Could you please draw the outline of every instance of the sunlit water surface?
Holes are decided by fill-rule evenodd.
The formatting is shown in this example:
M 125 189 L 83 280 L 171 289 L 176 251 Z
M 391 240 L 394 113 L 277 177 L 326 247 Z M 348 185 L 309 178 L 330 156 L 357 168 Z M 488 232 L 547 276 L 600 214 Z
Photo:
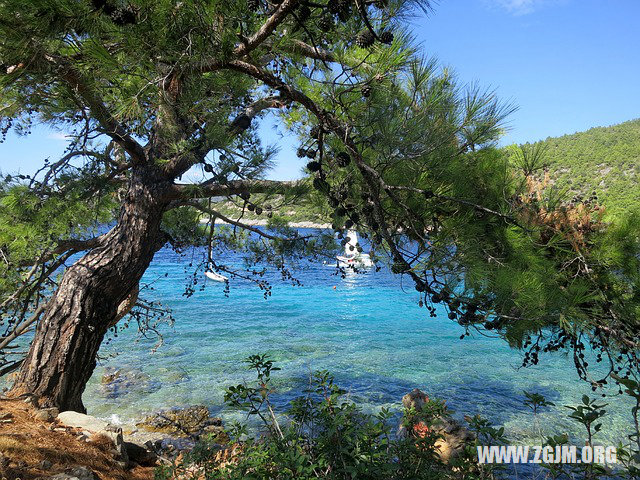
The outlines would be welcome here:
M 547 432 L 577 432 L 567 418 L 568 411 L 563 405 L 576 404 L 584 393 L 591 393 L 588 385 L 578 379 L 570 359 L 560 354 L 545 355 L 537 367 L 518 369 L 522 357 L 500 340 L 476 335 L 460 340 L 463 329 L 441 311 L 438 318 L 429 318 L 426 309 L 418 307 L 418 294 L 409 283 L 384 271 L 340 278 L 331 267 L 311 263 L 296 276 L 304 285 L 298 287 L 276 282 L 272 296 L 265 300 L 256 285 L 232 279 L 230 295 L 226 298 L 221 284 L 209 282 L 203 291 L 198 289 L 190 299 L 183 296 L 189 260 L 165 249 L 158 253 L 144 278 L 155 289 L 144 294 L 170 307 L 176 320 L 174 328 L 163 328 L 164 345 L 152 354 L 156 337 L 138 339 L 135 328 L 129 328 L 102 348 L 100 363 L 85 392 L 84 401 L 91 414 L 129 423 L 152 411 L 168 407 L 204 404 L 227 421 L 245 417 L 223 405 L 224 388 L 253 379 L 243 360 L 253 353 L 268 353 L 282 370 L 274 373 L 275 401 L 280 409 L 304 389 L 311 371 L 325 369 L 333 373 L 336 379 L 365 410 L 374 411 L 382 407 L 399 408 L 401 396 L 416 387 L 444 400 L 457 417 L 478 413 L 504 426 L 511 439 L 523 441 L 539 438 L 529 410 L 523 406 L 523 390 L 538 392 L 557 405 L 540 414 L 540 427 Z M 628 407 L 622 407 L 620 396 L 603 399 L 612 403 L 601 441 L 613 440 L 629 429 L 631 420 Z M 141 380 L 123 391 L 112 392 L 100 384 L 104 373 L 118 369 L 133 370 Z

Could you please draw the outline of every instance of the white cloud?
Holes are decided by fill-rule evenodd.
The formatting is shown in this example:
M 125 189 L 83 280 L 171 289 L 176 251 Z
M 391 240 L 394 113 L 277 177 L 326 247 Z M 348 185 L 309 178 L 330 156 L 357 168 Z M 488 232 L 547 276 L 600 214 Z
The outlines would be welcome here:
M 66 134 L 59 132 L 54 132 L 46 136 L 48 139 L 55 140 L 65 141 L 69 138 Z
M 489 4 L 502 8 L 515 15 L 525 15 L 531 13 L 544 4 L 549 2 L 546 0 L 488 0 Z

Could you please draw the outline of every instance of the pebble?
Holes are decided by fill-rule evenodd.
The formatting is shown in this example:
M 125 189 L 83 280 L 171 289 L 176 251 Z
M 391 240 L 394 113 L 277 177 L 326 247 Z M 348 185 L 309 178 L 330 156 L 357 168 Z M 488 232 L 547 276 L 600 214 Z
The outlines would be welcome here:
M 49 478 L 52 480 L 99 480 L 96 474 L 89 469 L 85 467 L 76 467 L 68 471 L 68 473 L 61 473 Z
M 33 418 L 38 421 L 48 422 L 52 422 L 54 418 L 51 413 L 47 410 L 41 409 L 42 410 L 38 410 L 34 413 Z

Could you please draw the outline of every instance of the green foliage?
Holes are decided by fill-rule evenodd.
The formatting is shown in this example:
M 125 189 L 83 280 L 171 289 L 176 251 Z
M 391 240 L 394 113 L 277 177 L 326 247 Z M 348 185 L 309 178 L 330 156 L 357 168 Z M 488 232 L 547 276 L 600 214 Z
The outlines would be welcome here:
M 512 107 L 500 102 L 491 91 L 459 84 L 451 71 L 419 55 L 404 22 L 418 8 L 428 8 L 429 1 L 345 2 L 330 0 L 301 5 L 250 0 L 211 1 L 177 0 L 88 1 L 66 0 L 4 1 L 0 8 L 0 86 L 0 128 L 26 134 L 35 121 L 70 134 L 68 154 L 30 179 L 24 201 L 35 227 L 24 221 L 16 232 L 8 216 L 2 242 L 13 246 L 14 256 L 43 270 L 39 288 L 55 289 L 50 257 L 41 262 L 38 249 L 69 237 L 79 241 L 85 232 L 63 229 L 63 222 L 78 215 L 77 223 L 86 226 L 91 211 L 97 221 L 111 220 L 114 203 L 136 208 L 141 218 L 163 217 L 162 227 L 178 250 L 192 244 L 208 246 L 200 265 L 257 282 L 270 295 L 261 262 L 277 266 L 284 279 L 296 282 L 286 262 L 311 254 L 332 254 L 336 247 L 328 235 L 315 239 L 302 237 L 286 226 L 287 205 L 298 202 L 292 186 L 280 184 L 281 208 L 265 208 L 273 189 L 261 178 L 272 163 L 276 147 L 262 145 L 257 131 L 268 110 L 278 122 L 299 136 L 301 153 L 314 163 L 304 189 L 315 188 L 301 207 L 330 217 L 335 230 L 354 227 L 372 239 L 372 258 L 387 260 L 395 273 L 411 276 L 430 315 L 436 315 L 435 304 L 445 304 L 448 316 L 465 327 L 495 331 L 515 347 L 526 349 L 525 364 L 537 363 L 540 352 L 570 349 L 580 376 L 587 379 L 587 345 L 599 359 L 611 358 L 611 373 L 633 376 L 640 371 L 637 337 L 640 323 L 639 217 L 615 215 L 616 224 L 607 225 L 593 201 L 564 202 L 561 184 L 552 189 L 540 184 L 541 147 L 524 148 L 514 159 L 496 145 Z M 256 218 L 272 213 L 266 232 L 238 222 L 220 229 L 201 225 L 196 210 L 211 219 L 220 218 L 211 198 L 222 195 L 238 209 L 254 213 Z M 633 163 L 634 125 L 619 128 L 626 140 L 606 147 Z M 247 265 L 234 271 L 220 259 L 228 249 L 243 250 Z M 24 289 L 12 299 L 14 305 L 35 306 Z M 182 184 L 182 175 L 202 169 L 198 184 Z M 6 268 L 11 283 L 19 289 L 21 273 Z M 24 199 L 16 197 L 6 197 L 11 209 L 18 211 Z M 633 173 L 632 163 L 624 163 L 619 177 Z M 560 147 L 550 146 L 549 153 L 565 156 Z M 96 247 L 65 249 L 65 255 Z M 147 227 L 160 230 L 157 221 Z
M 640 476 L 640 382 L 627 378 L 623 378 L 615 374 L 614 378 L 618 383 L 624 387 L 624 393 L 632 398 L 635 403 L 632 408 L 631 412 L 634 429 L 628 436 L 629 445 L 625 445 L 621 444 L 618 449 L 618 458 L 624 467 L 628 472 L 636 477 Z
M 181 207 L 181 208 L 169 210 L 164 214 L 163 221 L 164 230 L 171 238 L 171 243 L 177 247 L 181 246 L 186 247 L 194 245 L 204 245 L 207 237 L 207 226 L 200 223 L 201 214 L 195 209 L 191 207 Z
M 256 374 L 256 382 L 230 387 L 225 398 L 228 404 L 260 419 L 264 430 L 258 437 L 250 435 L 246 426 L 236 424 L 226 430 L 233 441 L 227 446 L 205 439 L 192 451 L 173 464 L 157 468 L 156 475 L 157 480 L 167 480 L 181 474 L 203 475 L 207 480 L 274 479 L 408 479 L 492 479 L 532 473 L 528 471 L 519 472 L 520 465 L 478 464 L 478 447 L 514 444 L 505 428 L 494 426 L 489 420 L 478 415 L 464 416 L 471 434 L 458 446 L 457 454 L 445 460 L 441 454 L 442 442 L 447 437 L 441 427 L 443 420 L 450 421 L 450 413 L 442 401 L 427 399 L 418 410 L 414 407 L 404 409 L 400 418 L 384 408 L 377 414 L 363 413 L 335 383 L 328 371 L 313 372 L 304 395 L 293 400 L 284 415 L 276 416 L 269 400 L 274 390 L 271 382 L 271 373 L 278 370 L 266 355 L 254 355 L 246 361 Z M 552 478 L 633 479 L 639 472 L 638 424 L 629 436 L 630 443 L 621 443 L 617 448 L 619 464 L 612 469 L 599 464 L 563 463 L 540 463 L 536 473 Z M 567 407 L 572 411 L 568 418 L 585 429 L 587 445 L 597 445 L 594 435 L 600 430 L 597 426 L 606 412 L 603 405 L 584 395 L 580 405 Z M 540 447 L 558 447 L 583 444 L 581 438 L 571 438 L 565 433 L 553 433 L 541 438 Z M 525 405 L 532 409 L 535 419 L 538 409 L 554 405 L 538 393 L 525 392 Z M 621 379 L 631 397 L 640 399 L 640 388 L 637 382 Z M 581 459 L 581 448 L 577 447 L 577 459 Z M 400 429 L 396 432 L 394 427 L 399 421 Z
M 567 406 L 572 412 L 569 417 L 581 423 L 585 427 L 589 444 L 592 444 L 593 435 L 601 430 L 603 424 L 599 423 L 595 423 L 606 414 L 606 410 L 604 408 L 608 404 L 599 404 L 597 403 L 586 395 L 582 396 L 582 405 L 575 406 Z
M 524 405 L 528 407 L 533 411 L 534 415 L 536 414 L 540 408 L 556 405 L 554 403 L 546 400 L 545 397 L 537 393 L 533 393 L 525 391 L 524 390 L 524 394 L 526 398 Z
M 598 350 L 596 363 L 611 352 L 612 357 L 624 356 L 612 368 L 616 371 L 640 372 L 638 349 L 640 270 L 635 267 L 640 257 L 640 235 L 636 215 L 630 211 L 615 217 L 615 223 L 607 223 L 597 202 L 589 199 L 569 201 L 547 175 L 540 177 L 546 151 L 542 146 L 523 147 L 515 154 L 494 147 L 503 121 L 511 109 L 497 101 L 489 92 L 459 90 L 448 72 L 430 62 L 414 62 L 377 94 L 375 89 L 365 101 L 352 99 L 356 116 L 350 122 L 366 140 L 350 162 L 339 165 L 344 148 L 336 138 L 328 136 L 323 170 L 315 175 L 334 210 L 333 223 L 338 229 L 353 223 L 369 232 L 375 251 L 387 258 L 393 272 L 410 275 L 422 297 L 419 302 L 435 315 L 435 304 L 444 303 L 450 317 L 468 329 L 479 328 L 499 333 L 513 347 L 525 349 L 524 365 L 537 363 L 542 352 L 571 349 L 579 375 L 585 379 L 590 360 L 585 358 L 585 344 Z
M 52 260 L 54 265 L 68 249 L 58 251 L 61 244 L 70 239 L 81 239 L 91 237 L 96 234 L 99 226 L 112 221 L 117 204 L 108 186 L 98 195 L 88 198 L 84 197 L 88 183 L 92 178 L 80 177 L 66 183 L 64 194 L 60 193 L 44 196 L 23 182 L 12 179 L 0 184 L 0 297 L 3 301 L 23 285 L 28 284 L 32 277 L 45 277 L 51 273 L 51 265 L 41 266 L 33 271 L 32 267 L 38 258 Z M 27 289 L 26 295 L 33 299 L 45 294 L 51 286 L 40 282 Z M 12 326 L 12 316 L 4 314 L 14 306 L 7 304 L 0 308 L 1 315 L 0 329 Z
M 186 462 L 157 470 L 157 479 L 167 479 L 179 474 L 194 466 L 196 472 L 204 472 L 207 479 L 350 479 L 434 479 L 466 478 L 466 474 L 478 479 L 491 478 L 491 468 L 480 468 L 465 456 L 456 462 L 456 469 L 446 466 L 439 457 L 436 442 L 442 437 L 433 431 L 414 430 L 415 425 L 434 425 L 440 417 L 449 415 L 442 402 L 428 401 L 420 411 L 407 410 L 403 418 L 404 438 L 397 437 L 394 432 L 394 415 L 384 408 L 378 414 L 366 414 L 345 396 L 346 392 L 336 385 L 332 376 L 326 370 L 314 373 L 303 396 L 293 400 L 284 417 L 278 420 L 268 399 L 273 392 L 270 373 L 277 370 L 265 355 L 256 355 L 248 359 L 249 366 L 257 373 L 256 383 L 248 385 L 240 385 L 229 388 L 225 397 L 228 404 L 261 418 L 265 431 L 262 437 L 241 439 L 233 435 L 246 435 L 247 429 L 234 426 L 229 432 L 236 442 L 238 454 L 231 458 L 219 454 L 225 447 L 220 445 L 198 448 L 196 455 L 191 455 Z M 220 458 L 226 458 L 226 465 L 220 465 Z M 469 452 L 476 453 L 471 443 Z

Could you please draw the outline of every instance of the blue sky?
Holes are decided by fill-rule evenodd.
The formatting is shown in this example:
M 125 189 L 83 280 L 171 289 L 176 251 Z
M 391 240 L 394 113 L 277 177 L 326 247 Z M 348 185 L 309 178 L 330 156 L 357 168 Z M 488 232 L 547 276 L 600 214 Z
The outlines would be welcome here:
M 476 82 L 481 86 L 494 88 L 500 98 L 512 102 L 520 108 L 510 118 L 511 129 L 503 139 L 502 144 L 532 141 L 616 123 L 640 117 L 640 26 L 640 0 L 439 0 L 429 16 L 414 19 L 412 26 L 425 51 L 456 71 L 460 80 L 465 83 Z M 60 135 L 37 127 L 31 136 L 24 138 L 10 137 L 0 148 L 0 170 L 6 173 L 19 170 L 28 174 L 48 156 L 54 159 L 65 147 Z M 295 157 L 290 140 L 284 140 L 277 167 L 268 176 L 277 179 L 299 178 L 304 161 Z M 267 135 L 273 130 L 265 129 Z
M 587 129 L 593 126 L 608 125 L 640 117 L 640 25 L 640 0 L 441 0 L 428 19 L 415 22 L 415 30 L 426 51 L 453 68 L 464 82 L 477 81 L 482 85 L 494 87 L 501 98 L 513 101 L 520 108 L 511 118 L 512 129 L 503 141 L 507 143 L 532 141 Z

